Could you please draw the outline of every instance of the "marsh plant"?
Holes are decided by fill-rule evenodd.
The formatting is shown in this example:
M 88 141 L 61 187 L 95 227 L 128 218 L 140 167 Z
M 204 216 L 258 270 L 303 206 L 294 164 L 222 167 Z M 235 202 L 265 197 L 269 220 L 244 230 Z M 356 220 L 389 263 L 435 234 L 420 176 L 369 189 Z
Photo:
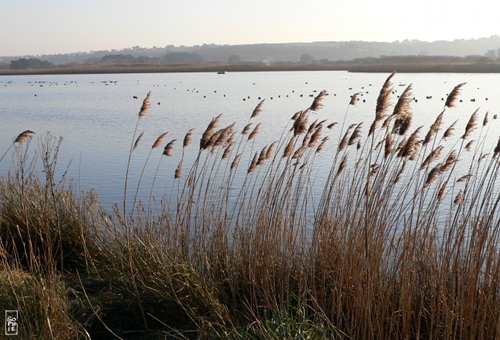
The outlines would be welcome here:
M 145 97 L 131 140 L 125 178 L 123 203 L 105 212 L 94 195 L 76 192 L 70 182 L 54 177 L 59 142 L 51 138 L 42 140 L 39 152 L 29 152 L 31 131 L 24 132 L 12 142 L 17 166 L 0 181 L 0 267 L 0 302 L 22 310 L 25 336 L 64 338 L 78 337 L 159 338 L 211 338 L 215 337 L 248 338 L 456 339 L 460 338 L 493 339 L 500 335 L 499 170 L 500 146 L 486 143 L 487 131 L 495 121 L 477 111 L 472 113 L 462 131 L 456 130 L 456 122 L 444 127 L 445 118 L 456 104 L 464 83 L 454 87 L 432 125 L 414 127 L 411 107 L 412 89 L 410 84 L 395 102 L 391 74 L 382 86 L 369 127 L 360 122 L 345 126 L 350 108 L 357 103 L 357 93 L 346 102 L 347 110 L 335 121 L 318 119 L 327 91 L 319 92 L 309 107 L 294 114 L 276 140 L 260 141 L 260 128 L 266 124 L 264 100 L 260 102 L 245 122 L 220 126 L 221 115 L 213 117 L 205 128 L 196 127 L 165 142 L 166 132 L 153 137 L 136 189 L 129 186 L 129 167 L 146 136 L 137 133 L 148 110 L 151 92 Z M 329 159 L 326 179 L 321 182 L 315 178 L 315 162 L 320 155 Z M 137 194 L 143 176 L 153 176 L 149 199 L 140 202 Z M 153 187 L 168 180 L 174 183 L 161 202 L 153 198 Z M 175 171 L 167 180 L 158 174 L 161 166 L 176 159 Z M 22 304 L 26 296 L 48 303 L 46 308 Z M 41 158 L 45 177 L 38 176 L 31 163 Z M 157 161 L 156 173 L 144 172 L 148 161 Z M 193 163 L 186 162 L 185 152 L 195 152 Z M 135 192 L 131 205 L 126 195 Z

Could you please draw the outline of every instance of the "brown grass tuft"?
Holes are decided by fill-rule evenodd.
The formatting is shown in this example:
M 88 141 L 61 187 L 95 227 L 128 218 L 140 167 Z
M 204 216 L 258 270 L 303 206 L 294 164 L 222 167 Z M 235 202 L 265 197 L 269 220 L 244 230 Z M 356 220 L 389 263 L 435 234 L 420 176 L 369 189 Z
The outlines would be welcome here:
M 251 119 L 258 116 L 261 113 L 263 104 L 265 100 L 266 99 L 262 99 L 257 105 L 253 111 L 250 118 Z
M 144 99 L 141 107 L 139 113 L 138 112 L 139 117 L 142 117 L 146 115 L 150 107 L 151 91 L 149 91 Z
M 164 132 L 160 134 L 154 142 L 151 148 L 154 149 L 160 147 L 165 137 L 168 133 L 169 132 Z

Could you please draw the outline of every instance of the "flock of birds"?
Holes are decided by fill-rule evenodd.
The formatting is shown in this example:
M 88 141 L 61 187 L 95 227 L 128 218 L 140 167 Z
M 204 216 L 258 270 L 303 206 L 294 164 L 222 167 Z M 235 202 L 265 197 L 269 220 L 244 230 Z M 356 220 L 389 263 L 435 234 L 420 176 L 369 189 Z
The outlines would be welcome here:
M 79 87 L 78 81 L 74 80 L 67 80 L 62 82 L 54 81 L 28 81 L 29 86 L 42 88 L 45 87 L 72 86 Z M 287 98 L 292 96 L 305 97 L 303 96 L 313 97 L 317 94 L 318 90 L 312 90 L 312 93 L 307 94 L 299 93 L 292 89 L 289 93 L 272 96 L 268 97 L 269 100 L 273 100 L 276 98 Z M 90 84 L 99 84 L 105 86 L 109 86 L 111 85 L 118 86 L 118 80 L 102 80 L 100 81 L 91 81 Z M 363 85 L 357 93 L 356 99 L 357 101 L 366 102 L 366 99 L 362 98 L 365 94 L 371 93 Z M 6 87 L 13 84 L 12 79 L 7 81 L 0 81 L 0 85 Z M 194 88 L 187 88 L 186 91 L 196 94 L 200 94 L 201 90 Z M 252 96 L 248 96 L 241 98 L 244 101 L 251 100 Z M 399 90 L 395 89 L 391 92 L 399 98 L 398 91 Z M 429 100 L 433 99 L 433 95 L 427 95 L 424 99 Z M 400 83 L 397 86 L 405 88 L 408 84 Z M 132 99 L 139 99 L 139 96 L 133 94 Z M 414 97 L 411 99 L 415 102 L 418 102 L 419 98 Z M 445 96 L 441 97 L 441 101 L 444 101 L 448 95 L 447 93 Z M 470 102 L 476 102 L 476 98 L 469 98 Z M 256 96 L 258 101 L 264 98 L 261 96 Z M 218 90 L 212 90 L 214 94 L 218 94 Z M 203 98 L 207 98 L 208 94 L 202 94 Z M 137 80 L 136 83 L 139 87 L 141 81 Z M 160 84 L 154 84 L 153 87 L 160 87 Z M 227 97 L 227 94 L 222 94 L 223 99 Z M 348 90 L 353 91 L 353 87 L 349 87 Z M 177 86 L 172 89 L 177 91 Z M 488 96 L 483 100 L 488 101 Z M 251 85 L 256 86 L 255 81 Z M 309 82 L 305 82 L 305 85 L 309 85 Z M 368 88 L 372 86 L 372 84 L 368 84 Z M 157 105 L 161 105 L 161 102 L 157 102 Z M 338 94 L 333 93 L 333 97 Z M 38 96 L 35 92 L 34 97 Z M 162 84 L 166 87 L 168 84 Z M 463 102 L 462 98 L 459 102 Z

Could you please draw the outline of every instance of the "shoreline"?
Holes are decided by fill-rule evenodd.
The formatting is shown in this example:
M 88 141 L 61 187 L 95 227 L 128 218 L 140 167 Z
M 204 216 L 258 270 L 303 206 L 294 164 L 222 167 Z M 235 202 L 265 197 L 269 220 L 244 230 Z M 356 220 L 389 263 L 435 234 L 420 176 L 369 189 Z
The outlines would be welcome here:
M 206 73 L 222 71 L 231 72 L 278 72 L 283 71 L 287 72 L 294 71 L 344 71 L 354 73 L 390 73 L 394 71 L 398 73 L 500 73 L 500 63 L 472 63 L 444 64 L 440 63 L 434 64 L 397 64 L 393 63 L 381 64 L 351 64 L 347 63 L 329 64 L 313 64 L 309 65 L 301 64 L 286 63 L 282 64 L 266 65 L 261 64 L 221 65 L 216 64 L 200 65 L 187 64 L 171 66 L 157 65 L 114 65 L 64 66 L 42 69 L 0 69 L 0 76 L 29 75 L 87 74 L 166 73 L 187 73 L 202 72 Z

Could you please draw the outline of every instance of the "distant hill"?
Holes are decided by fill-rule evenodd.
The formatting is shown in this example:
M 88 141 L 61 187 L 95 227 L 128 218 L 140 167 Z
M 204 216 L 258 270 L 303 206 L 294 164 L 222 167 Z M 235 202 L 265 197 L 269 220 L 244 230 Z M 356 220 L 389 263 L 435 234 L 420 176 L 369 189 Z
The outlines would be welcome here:
M 461 57 L 473 55 L 486 56 L 492 59 L 500 58 L 500 36 L 492 36 L 487 38 L 429 42 L 416 40 L 408 40 L 391 42 L 341 41 L 301 43 L 253 44 L 233 45 L 225 45 L 207 44 L 192 46 L 180 46 L 168 45 L 164 47 L 143 48 L 138 46 L 120 50 L 108 50 L 49 55 L 0 57 L 0 63 L 5 64 L 20 58 L 36 58 L 56 65 L 93 63 L 111 58 L 108 56 L 124 56 L 149 60 L 169 61 L 174 63 L 198 61 L 227 63 L 230 58 L 238 58 L 242 62 L 262 62 L 270 64 L 276 62 L 295 62 L 301 60 L 305 57 L 318 61 L 330 61 L 349 60 L 363 58 L 375 58 L 383 56 L 446 56 Z

